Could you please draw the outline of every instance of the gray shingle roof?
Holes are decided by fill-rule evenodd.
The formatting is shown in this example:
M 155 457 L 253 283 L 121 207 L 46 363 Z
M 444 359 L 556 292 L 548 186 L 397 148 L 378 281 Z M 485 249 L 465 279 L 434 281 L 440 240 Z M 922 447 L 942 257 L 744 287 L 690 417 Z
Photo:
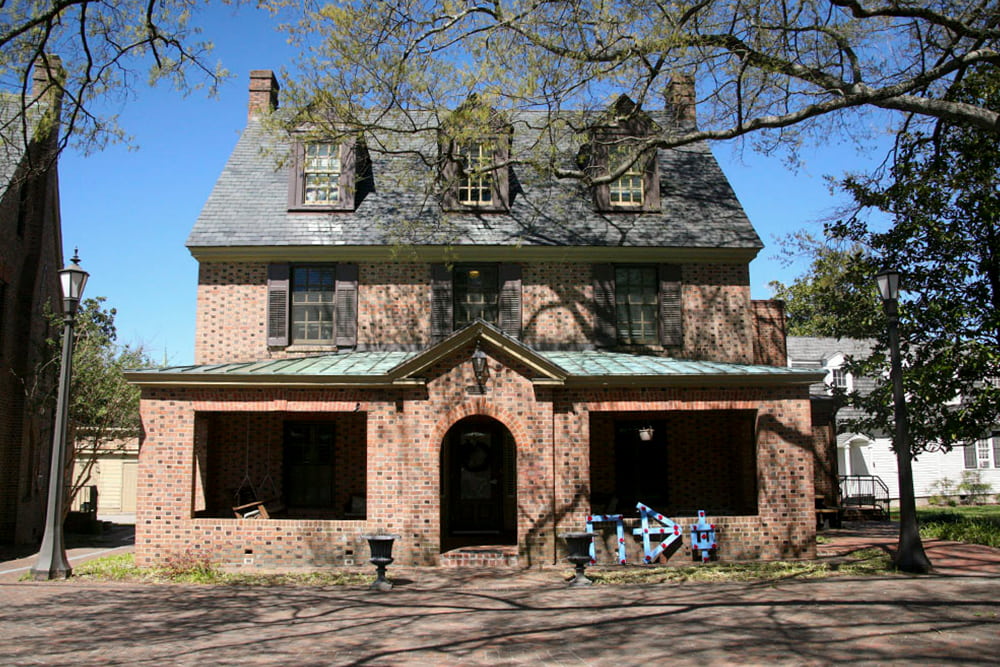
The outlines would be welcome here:
M 416 245 L 549 246 L 606 246 L 739 249 L 753 252 L 764 247 L 705 142 L 658 152 L 662 213 L 596 213 L 589 193 L 578 183 L 541 177 L 529 168 L 513 170 L 518 187 L 509 213 L 469 214 L 442 211 L 436 199 L 427 197 L 425 187 L 433 177 L 431 170 L 414 156 L 392 155 L 371 151 L 374 191 L 367 194 L 353 212 L 288 212 L 288 168 L 277 169 L 278 157 L 288 152 L 288 145 L 267 132 L 259 121 L 251 120 L 233 151 L 186 243 L 190 249 L 234 246 L 374 246 L 402 242 Z M 513 158 L 522 148 L 515 124 Z M 565 151 L 568 167 L 575 155 Z
M 21 108 L 22 100 L 20 95 L 5 93 L 0 93 L 0 197 L 4 194 L 25 154 L 26 147 L 25 137 L 34 135 L 39 113 L 32 108 L 25 114 L 21 114 Z
M 863 359 L 870 354 L 874 346 L 874 341 L 869 339 L 853 339 L 845 338 L 789 336 L 786 341 L 787 355 L 790 365 L 805 368 L 823 368 L 829 360 L 840 354 L 849 357 Z M 845 405 L 837 411 L 837 422 L 841 423 L 862 417 L 863 413 L 858 409 Z M 869 377 L 852 377 L 853 389 L 867 395 L 874 387 L 874 381 Z M 818 383 L 810 387 L 810 393 L 819 396 L 831 394 L 825 384 Z

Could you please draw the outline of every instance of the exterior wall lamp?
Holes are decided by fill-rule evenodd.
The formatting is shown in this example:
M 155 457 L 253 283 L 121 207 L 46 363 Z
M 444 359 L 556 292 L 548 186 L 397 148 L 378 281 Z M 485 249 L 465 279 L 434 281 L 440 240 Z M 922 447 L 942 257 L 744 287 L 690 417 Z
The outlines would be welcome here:
M 476 348 L 472 356 L 472 361 L 475 378 L 480 388 L 483 387 L 489 375 L 487 365 L 488 360 L 486 354 L 482 351 L 477 341 Z
M 640 440 L 644 442 L 648 442 L 652 440 L 654 430 L 652 426 L 646 426 L 639 429 L 638 432 Z
M 63 518 L 65 487 L 67 422 L 71 374 L 74 320 L 89 274 L 80 267 L 78 253 L 76 248 L 71 263 L 59 272 L 63 298 L 64 326 L 62 345 L 62 353 L 50 469 L 46 520 L 43 538 L 36 565 L 31 570 L 32 579 L 39 580 L 68 578 L 72 573 L 65 550 L 63 535 Z

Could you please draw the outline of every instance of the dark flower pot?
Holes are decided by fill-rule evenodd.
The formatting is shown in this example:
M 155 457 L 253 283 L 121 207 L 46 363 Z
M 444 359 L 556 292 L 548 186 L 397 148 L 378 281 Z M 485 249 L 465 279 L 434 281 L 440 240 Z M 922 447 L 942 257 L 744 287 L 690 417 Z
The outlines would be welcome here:
M 399 535 L 380 535 L 362 535 L 363 539 L 367 540 L 370 549 L 371 557 L 369 561 L 376 566 L 377 570 L 376 580 L 368 587 L 372 590 L 386 591 L 391 590 L 392 584 L 385 576 L 387 566 L 393 562 L 392 549 L 394 541 L 399 538 Z
M 574 586 L 587 586 L 593 583 L 590 579 L 585 576 L 585 567 L 591 561 L 590 548 L 594 533 L 581 532 L 579 533 L 568 533 L 561 535 L 567 546 L 567 559 L 576 566 L 576 575 L 569 585 Z

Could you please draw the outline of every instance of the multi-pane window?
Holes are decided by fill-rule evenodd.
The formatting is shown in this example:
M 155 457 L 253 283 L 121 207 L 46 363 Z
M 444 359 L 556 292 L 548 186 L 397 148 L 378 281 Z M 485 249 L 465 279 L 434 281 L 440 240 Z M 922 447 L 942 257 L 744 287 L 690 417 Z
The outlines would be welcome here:
M 642 160 L 637 160 L 624 172 L 622 176 L 609 184 L 609 202 L 615 206 L 642 206 L 644 197 L 644 176 L 639 164 Z M 612 146 L 609 150 L 609 169 L 614 170 L 630 157 L 630 150 L 623 146 Z
M 332 507 L 334 500 L 334 424 L 323 422 L 286 423 L 284 450 L 284 488 L 286 504 L 290 507 Z
M 305 145 L 304 174 L 304 204 L 328 204 L 338 202 L 340 198 L 341 163 L 338 144 L 313 143 Z
M 456 330 L 479 318 L 491 323 L 496 323 L 498 319 L 498 270 L 496 265 L 484 265 L 464 266 L 460 265 L 455 267 L 453 277 L 454 311 L 454 326 Z
M 994 468 L 1000 468 L 1000 434 L 994 433 L 989 437 L 980 439 L 973 443 L 967 444 L 964 449 L 965 468 L 968 469 L 996 467 Z
M 493 204 L 493 174 L 491 170 L 493 163 L 493 151 L 490 145 L 481 143 L 460 147 L 458 151 L 458 157 L 462 170 L 457 186 L 458 200 L 460 204 L 475 206 Z
M 658 277 L 656 267 L 637 267 L 617 267 L 615 271 L 615 289 L 617 333 L 619 343 L 629 345 L 639 344 L 645 345 L 658 343 Z
M 845 371 L 841 368 L 834 368 L 830 370 L 829 383 L 831 387 L 845 390 L 848 388 L 847 375 Z
M 336 278 L 334 266 L 297 266 L 292 268 L 291 281 L 291 342 L 330 343 L 334 342 L 334 319 Z

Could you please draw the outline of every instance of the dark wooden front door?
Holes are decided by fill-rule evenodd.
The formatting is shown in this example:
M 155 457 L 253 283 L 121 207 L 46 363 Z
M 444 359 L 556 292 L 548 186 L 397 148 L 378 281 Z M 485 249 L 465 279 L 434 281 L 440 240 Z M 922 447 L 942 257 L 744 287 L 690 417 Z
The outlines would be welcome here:
M 444 522 L 445 542 L 455 546 L 475 544 L 489 544 L 506 543 L 514 517 L 504 517 L 509 504 L 506 497 L 512 487 L 505 478 L 513 455 L 513 447 L 506 429 L 497 421 L 472 419 L 459 422 L 448 434 L 443 452 L 442 468 L 445 493 Z

